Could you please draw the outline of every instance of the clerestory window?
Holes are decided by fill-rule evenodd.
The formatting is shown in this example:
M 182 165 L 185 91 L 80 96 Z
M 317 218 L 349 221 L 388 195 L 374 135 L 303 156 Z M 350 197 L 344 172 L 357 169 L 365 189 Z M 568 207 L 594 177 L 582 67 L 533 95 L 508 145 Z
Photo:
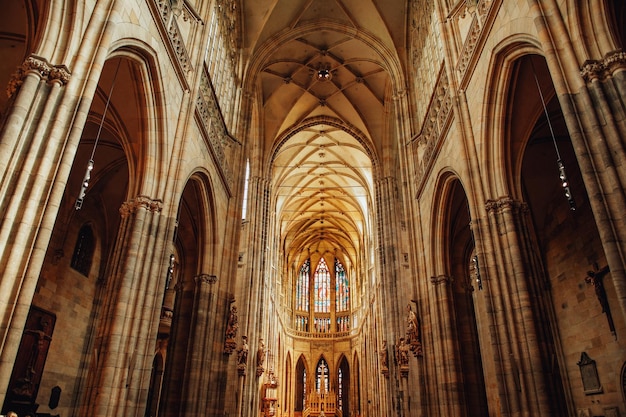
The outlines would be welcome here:
M 343 265 L 339 259 L 334 258 L 333 269 L 329 268 L 327 260 L 323 256 L 312 268 L 311 259 L 307 259 L 300 267 L 296 280 L 295 291 L 295 312 L 294 325 L 296 331 L 320 333 L 345 332 L 350 331 L 350 284 L 348 275 Z

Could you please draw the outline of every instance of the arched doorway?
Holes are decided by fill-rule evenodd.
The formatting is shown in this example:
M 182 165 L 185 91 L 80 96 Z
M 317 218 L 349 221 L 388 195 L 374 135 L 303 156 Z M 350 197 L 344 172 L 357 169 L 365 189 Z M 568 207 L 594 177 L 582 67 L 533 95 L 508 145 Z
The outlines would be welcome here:
M 337 387 L 338 407 L 342 412 L 343 416 L 350 416 L 350 396 L 351 376 L 348 362 L 343 355 L 339 363 L 337 374 Z
M 296 364 L 295 383 L 294 408 L 294 416 L 301 416 L 303 412 L 306 405 L 307 372 L 304 357 L 300 356 Z
M 450 269 L 450 275 L 454 278 L 451 282 L 452 297 L 454 320 L 457 339 L 457 348 L 461 379 L 461 407 L 464 411 L 463 415 L 476 417 L 489 415 L 481 352 L 478 333 L 478 323 L 475 302 L 476 293 L 481 290 L 480 283 L 477 279 L 475 266 L 477 260 L 473 237 L 470 227 L 470 217 L 467 199 L 461 184 L 458 180 L 454 180 L 450 188 L 449 204 L 447 213 Z
M 179 416 L 185 406 L 185 389 L 188 378 L 187 374 L 190 351 L 189 344 L 193 339 L 194 305 L 200 278 L 197 274 L 202 268 L 202 247 L 208 243 L 207 224 L 211 218 L 209 182 L 205 175 L 198 173 L 191 177 L 184 188 L 179 205 L 173 242 L 173 252 L 175 260 L 175 269 L 172 280 L 166 289 L 163 310 L 171 310 L 171 326 L 160 326 L 157 344 L 164 340 L 168 340 L 167 359 L 165 366 L 165 382 L 163 386 L 161 405 L 158 416 Z

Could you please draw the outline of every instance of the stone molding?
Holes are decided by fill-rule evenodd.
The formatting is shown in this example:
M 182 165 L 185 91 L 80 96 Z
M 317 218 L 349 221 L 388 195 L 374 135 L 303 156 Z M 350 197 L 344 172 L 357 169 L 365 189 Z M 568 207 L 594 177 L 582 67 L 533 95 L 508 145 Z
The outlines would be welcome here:
M 471 66 L 472 60 L 476 54 L 476 51 L 481 52 L 477 47 L 481 38 L 483 38 L 483 34 L 487 34 L 490 32 L 485 28 L 488 26 L 487 21 L 492 7 L 496 2 L 492 0 L 478 0 L 471 5 L 467 5 L 468 11 L 471 11 L 475 6 L 476 13 L 471 24 L 470 28 L 457 62 L 457 70 L 460 76 L 463 77 Z
M 188 52 L 187 51 L 183 39 L 172 9 L 169 0 L 153 0 L 161 20 L 162 25 L 162 30 L 167 34 L 173 54 L 176 58 L 177 63 L 179 64 L 184 74 L 186 74 L 193 69 L 191 63 Z
M 452 112 L 452 100 L 448 77 L 445 68 L 445 63 L 442 63 L 440 71 L 422 127 L 420 132 L 413 142 L 414 154 L 417 155 L 421 152 L 416 148 L 424 147 L 423 154 L 418 158 L 418 164 L 415 175 L 417 187 L 419 192 L 435 159 L 437 146 L 440 144 L 446 131 L 446 127 Z
M 206 140 L 214 156 L 221 173 L 228 187 L 232 189 L 234 182 L 233 176 L 227 160 L 225 149 L 233 145 L 236 141 L 229 133 L 218 104 L 215 92 L 209 76 L 205 68 L 202 72 L 196 105 L 196 110 L 199 116 L 205 134 Z
M 66 85 L 71 76 L 69 69 L 64 65 L 52 65 L 44 58 L 34 55 L 30 55 L 15 72 L 9 82 L 6 89 L 7 97 L 12 97 L 19 89 L 23 83 L 25 78 L 28 74 L 35 73 L 42 79 L 47 80 L 50 82 L 57 82 L 61 85 Z
M 525 212 L 528 208 L 527 204 L 514 199 L 508 196 L 498 198 L 497 200 L 488 200 L 485 205 L 486 209 L 488 213 L 500 212 L 504 210 L 520 209 Z
M 134 213 L 141 208 L 151 212 L 161 213 L 163 206 L 163 202 L 159 199 L 152 199 L 149 197 L 140 195 L 135 198 L 123 203 L 119 210 L 121 217 L 125 218 Z
M 603 80 L 612 75 L 618 70 L 626 70 L 626 52 L 619 50 L 608 53 L 602 60 L 587 60 L 583 65 L 580 72 L 583 79 L 588 83 L 597 80 Z

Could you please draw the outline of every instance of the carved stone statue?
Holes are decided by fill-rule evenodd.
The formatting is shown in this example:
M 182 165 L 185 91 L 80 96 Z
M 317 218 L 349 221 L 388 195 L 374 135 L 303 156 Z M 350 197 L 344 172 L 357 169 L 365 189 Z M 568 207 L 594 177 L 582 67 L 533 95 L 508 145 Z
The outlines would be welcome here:
M 407 305 L 407 328 L 406 333 L 408 341 L 417 340 L 419 337 L 419 331 L 417 318 L 415 312 L 413 312 L 410 305 Z
M 406 342 L 415 356 L 422 356 L 422 350 L 420 336 L 420 331 L 419 322 L 415 312 L 411 308 L 410 303 L 407 306 L 407 315 Z
M 241 365 L 246 365 L 248 356 L 249 348 L 247 341 L 247 337 L 246 336 L 242 336 L 242 344 L 239 350 L 238 351 L 238 364 Z
M 379 352 L 378 353 L 380 360 L 381 372 L 384 376 L 388 377 L 389 373 L 388 362 L 388 354 L 387 341 L 383 339 L 382 344 L 382 345 Z
M 234 305 L 231 309 L 228 321 L 228 324 L 226 332 L 226 338 L 229 339 L 235 339 L 238 329 L 238 318 L 237 309 Z
M 239 375 L 246 375 L 246 370 L 248 357 L 249 347 L 247 341 L 247 336 L 242 336 L 242 344 L 240 348 L 237 352 L 238 364 L 237 366 Z
M 265 359 L 266 351 L 263 339 L 259 339 L 259 345 L 257 353 L 257 366 L 259 367 L 263 367 Z
M 237 308 L 234 306 L 232 306 L 228 319 L 225 335 L 224 353 L 229 354 L 229 355 L 233 352 L 236 347 L 236 343 L 235 339 L 238 331 L 238 321 Z
M 400 368 L 408 368 L 409 360 L 409 345 L 406 343 L 404 338 L 400 338 L 398 345 L 396 347 L 397 358 Z

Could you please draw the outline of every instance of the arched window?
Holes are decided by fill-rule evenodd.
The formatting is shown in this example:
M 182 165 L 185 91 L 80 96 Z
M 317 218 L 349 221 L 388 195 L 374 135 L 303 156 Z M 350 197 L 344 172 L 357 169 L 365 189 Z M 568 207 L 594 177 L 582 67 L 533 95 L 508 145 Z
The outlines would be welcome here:
M 350 376 L 350 372 L 348 363 L 345 357 L 341 361 L 338 370 L 338 376 L 337 399 L 338 400 L 337 407 L 345 412 L 344 413 L 345 415 L 349 409 Z
M 338 408 L 342 410 L 343 410 L 342 404 L 343 394 L 343 371 L 341 367 L 338 370 L 338 393 L 337 391 L 338 397 Z
M 339 260 L 335 258 L 336 292 L 336 312 L 345 312 L 349 310 L 350 304 L 349 283 L 347 275 L 343 266 Z
M 330 272 L 324 259 L 325 258 L 321 258 L 316 269 L 314 277 L 314 292 L 315 296 L 314 303 L 314 311 L 325 313 L 330 312 Z
M 296 369 L 295 404 L 295 411 L 303 411 L 306 407 L 306 389 L 307 385 L 306 381 L 307 375 L 304 361 L 302 356 L 297 360 Z
M 347 272 L 340 260 L 334 257 L 329 261 L 322 256 L 312 272 L 312 263 L 309 258 L 301 265 L 296 277 L 294 296 L 294 327 L 296 331 L 321 333 L 346 332 L 350 331 L 350 282 Z M 333 270 L 329 269 L 328 264 L 334 261 Z
M 246 220 L 247 218 L 247 212 L 248 196 L 249 190 L 250 170 L 250 166 L 249 159 L 247 159 L 246 162 L 245 180 L 244 185 L 244 191 L 242 207 L 242 220 Z
M 329 369 L 327 363 L 324 358 L 321 358 L 318 363 L 316 373 L 315 387 L 318 394 L 325 393 L 329 392 Z
M 82 274 L 88 277 L 91 266 L 95 246 L 95 240 L 91 226 L 86 224 L 82 226 L 78 234 L 71 262 L 71 267 Z
M 297 281 L 296 298 L 296 309 L 300 311 L 309 311 L 309 287 L 310 265 L 310 260 L 305 261 L 300 270 Z

